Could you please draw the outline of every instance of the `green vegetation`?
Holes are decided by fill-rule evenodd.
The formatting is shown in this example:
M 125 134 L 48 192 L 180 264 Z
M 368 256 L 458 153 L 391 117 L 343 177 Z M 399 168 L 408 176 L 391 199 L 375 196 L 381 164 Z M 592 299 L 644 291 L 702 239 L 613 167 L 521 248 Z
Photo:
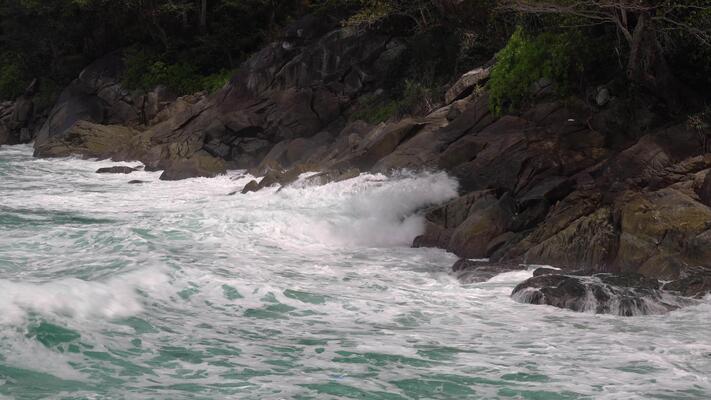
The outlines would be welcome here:
M 583 60 L 580 56 L 581 52 L 576 52 L 576 43 L 580 43 L 581 38 L 574 34 L 565 34 L 543 33 L 534 37 L 526 33 L 519 27 L 514 33 L 505 48 L 497 54 L 497 62 L 492 71 L 489 83 L 490 99 L 490 106 L 493 113 L 500 114 L 517 111 L 522 107 L 532 94 L 531 86 L 542 79 L 547 79 L 554 83 L 559 94 L 565 94 L 571 90 L 570 86 L 576 75 L 583 73 Z
M 13 99 L 22 94 L 25 88 L 23 85 L 28 81 L 23 75 L 23 70 L 19 63 L 13 60 L 13 56 L 6 55 L 2 57 L 5 61 L 0 66 L 0 100 L 5 99 Z

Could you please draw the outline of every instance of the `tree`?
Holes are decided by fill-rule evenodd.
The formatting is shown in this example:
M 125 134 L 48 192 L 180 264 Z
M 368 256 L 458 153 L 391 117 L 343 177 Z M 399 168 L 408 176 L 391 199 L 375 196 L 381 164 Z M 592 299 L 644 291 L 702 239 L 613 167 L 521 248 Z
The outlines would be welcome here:
M 554 14 L 568 17 L 575 21 L 572 25 L 585 26 L 608 24 L 615 26 L 617 31 L 627 45 L 626 73 L 629 80 L 648 89 L 664 98 L 672 108 L 679 108 L 680 85 L 671 70 L 666 57 L 668 50 L 681 40 L 696 40 L 701 46 L 709 46 L 711 42 L 711 0 L 686 1 L 624 0 L 549 0 L 545 1 L 527 0 L 506 0 L 501 5 L 501 9 L 527 14 Z

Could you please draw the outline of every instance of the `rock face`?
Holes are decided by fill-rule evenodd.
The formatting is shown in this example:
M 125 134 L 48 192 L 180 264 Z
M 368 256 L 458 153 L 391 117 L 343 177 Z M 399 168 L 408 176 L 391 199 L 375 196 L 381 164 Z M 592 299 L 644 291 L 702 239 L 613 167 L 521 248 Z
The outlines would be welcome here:
M 512 297 L 516 300 L 523 303 L 555 306 L 581 312 L 586 312 L 612 314 L 622 316 L 633 316 L 655 314 L 662 314 L 692 303 L 691 301 L 661 290 L 661 285 L 659 281 L 636 274 L 615 275 L 611 274 L 597 274 L 590 276 L 544 275 L 534 277 L 520 284 L 513 290 Z
M 88 67 L 63 93 L 36 138 L 37 156 L 58 156 L 65 152 L 89 157 L 131 158 L 142 161 L 151 169 L 166 169 L 162 179 L 180 179 L 195 176 L 212 176 L 229 168 L 252 168 L 279 148 L 278 160 L 285 167 L 306 163 L 314 154 L 313 148 L 323 147 L 321 156 L 326 156 L 327 146 L 339 141 L 334 135 L 341 132 L 345 121 L 343 114 L 359 95 L 380 87 L 406 48 L 402 43 L 386 35 L 370 31 L 357 31 L 312 17 L 306 17 L 287 30 L 281 40 L 266 47 L 249 59 L 227 86 L 212 95 L 199 94 L 175 100 L 160 90 L 141 95 L 130 93 L 120 85 L 122 62 L 120 54 L 112 54 Z M 112 130 L 97 127 L 119 125 L 141 132 L 137 139 L 113 154 L 108 154 L 104 149 L 87 146 L 85 141 L 77 141 L 77 126 L 81 128 L 94 123 L 92 136 L 102 133 L 113 136 Z M 396 129 L 386 128 L 361 147 L 358 154 L 349 164 L 371 165 L 396 147 L 416 126 L 404 126 Z M 93 141 L 113 142 L 113 137 Z M 125 139 L 125 131 L 115 137 Z M 60 152 L 58 142 L 65 148 Z
M 35 99 L 35 96 L 39 88 L 39 82 L 35 79 L 26 89 L 24 93 L 14 101 L 9 101 L 0 103 L 0 145 L 7 144 L 11 144 L 28 143 L 33 139 L 35 131 L 42 123 L 45 116 L 45 110 L 38 109 Z

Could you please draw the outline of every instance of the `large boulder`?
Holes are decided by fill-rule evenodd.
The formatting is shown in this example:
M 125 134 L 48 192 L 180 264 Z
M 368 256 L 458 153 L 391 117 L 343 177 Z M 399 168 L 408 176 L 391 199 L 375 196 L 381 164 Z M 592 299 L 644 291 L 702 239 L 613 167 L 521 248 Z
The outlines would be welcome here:
M 121 52 L 114 52 L 96 61 L 83 70 L 78 77 L 64 89 L 45 122 L 37 134 L 37 143 L 41 144 L 54 137 L 63 135 L 79 121 L 86 121 L 103 125 L 121 125 L 135 128 L 146 122 L 144 106 L 144 95 L 132 94 L 121 85 L 121 75 L 124 67 L 123 56 Z
M 88 158 L 109 159 L 120 161 L 136 160 L 141 158 L 145 149 L 142 144 L 139 133 L 132 128 L 116 125 L 102 125 L 85 121 L 77 121 L 61 135 L 57 135 L 35 144 L 35 157 L 67 157 L 73 155 L 80 155 Z
M 578 276 L 550 274 L 537 276 L 527 280 L 518 285 L 512 292 L 513 299 L 520 302 L 529 304 L 548 305 L 580 312 L 587 312 L 625 316 L 633 316 L 653 314 L 663 314 L 692 303 L 692 301 L 661 290 L 661 285 L 659 281 L 645 277 L 639 274 L 626 274 L 622 275 L 606 274 L 597 274 L 590 276 Z
M 216 158 L 205 152 L 198 152 L 185 159 L 182 158 L 173 160 L 166 163 L 165 169 L 159 179 L 171 181 L 197 177 L 206 177 L 210 178 L 225 173 L 226 169 L 224 160 Z
M 662 279 L 677 279 L 686 267 L 708 264 L 711 259 L 711 209 L 678 190 L 671 188 L 666 188 L 655 192 L 627 193 L 618 200 L 618 207 L 620 214 L 620 231 L 619 249 L 616 256 L 615 263 L 620 270 L 637 272 Z

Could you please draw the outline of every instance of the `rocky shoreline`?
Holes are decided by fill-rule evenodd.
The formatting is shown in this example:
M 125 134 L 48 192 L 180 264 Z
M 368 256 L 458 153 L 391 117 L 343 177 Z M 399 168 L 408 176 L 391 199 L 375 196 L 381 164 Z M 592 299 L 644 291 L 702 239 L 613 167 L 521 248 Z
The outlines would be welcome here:
M 659 119 L 652 105 L 613 98 L 605 88 L 591 100 L 574 98 L 559 100 L 549 82 L 541 81 L 533 89 L 534 104 L 519 115 L 496 116 L 490 112 L 487 92 L 481 89 L 488 77 L 490 65 L 483 65 L 453 82 L 442 104 L 426 115 L 393 118 L 376 126 L 351 118 L 362 97 L 376 95 L 397 70 L 407 46 L 403 41 L 380 32 L 348 28 L 307 16 L 293 24 L 280 39 L 252 56 L 225 87 L 213 94 L 199 93 L 179 98 L 160 87 L 150 92 L 129 92 L 120 84 L 123 62 L 120 53 L 110 54 L 86 68 L 48 112 L 34 109 L 32 86 L 17 102 L 0 105 L 0 145 L 34 141 L 36 157 L 62 157 L 71 155 L 119 161 L 140 160 L 148 170 L 163 170 L 161 179 L 176 180 L 194 177 L 213 177 L 231 169 L 246 169 L 261 179 L 236 190 L 244 193 L 275 185 L 290 185 L 304 172 L 316 172 L 309 182 L 321 185 L 370 172 L 388 173 L 401 170 L 443 170 L 460 180 L 460 198 L 426 211 L 426 230 L 412 245 L 447 249 L 461 258 L 452 271 L 468 283 L 529 264 L 551 265 L 562 269 L 545 271 L 516 287 L 512 296 L 518 301 L 585 311 L 623 315 L 655 314 L 678 308 L 711 291 L 711 225 L 711 159 L 697 133 L 682 123 Z M 466 260 L 489 259 L 486 265 Z

